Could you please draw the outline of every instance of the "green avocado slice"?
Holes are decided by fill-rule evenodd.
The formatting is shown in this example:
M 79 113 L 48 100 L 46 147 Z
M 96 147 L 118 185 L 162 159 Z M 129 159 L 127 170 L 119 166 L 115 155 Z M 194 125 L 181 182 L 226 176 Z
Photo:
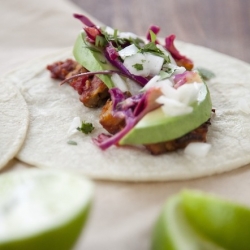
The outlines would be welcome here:
M 75 60 L 79 63 L 89 71 L 92 72 L 106 70 L 111 70 L 115 69 L 106 59 L 103 54 L 103 50 L 102 52 L 100 48 L 95 47 L 95 46 L 88 43 L 84 42 L 86 36 L 87 35 L 83 32 L 78 35 L 78 36 L 75 42 L 73 50 L 73 54 L 75 58 Z M 109 75 L 98 75 L 99 78 L 106 84 L 108 88 L 110 88 L 114 87 L 114 85 Z
M 193 112 L 185 115 L 177 116 L 172 117 L 165 115 L 161 108 L 159 108 L 146 114 L 136 125 L 133 129 L 132 129 L 120 140 L 119 145 L 132 145 L 149 144 L 172 140 L 180 137 L 184 135 L 198 127 L 209 119 L 211 114 L 212 105 L 210 97 L 209 90 L 205 84 L 201 91 L 202 100 L 192 105 L 193 109 Z

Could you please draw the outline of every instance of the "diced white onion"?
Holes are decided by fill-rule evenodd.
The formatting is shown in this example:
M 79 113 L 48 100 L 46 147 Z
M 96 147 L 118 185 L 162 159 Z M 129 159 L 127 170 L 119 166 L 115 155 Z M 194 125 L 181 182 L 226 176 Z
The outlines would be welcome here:
M 67 135 L 70 136 L 76 133 L 77 132 L 78 132 L 77 128 L 80 127 L 81 127 L 81 121 L 80 117 L 74 117 L 67 132 Z
M 239 102 L 239 108 L 242 112 L 246 114 L 250 114 L 250 104 L 245 100 L 247 99 L 241 98 Z
M 135 39 L 139 38 L 136 34 L 129 32 L 120 32 L 119 35 L 120 38 L 127 39 L 131 39 L 129 38 Z
M 108 26 L 105 27 L 105 32 L 109 35 L 114 35 L 115 30 L 112 28 Z
M 137 53 L 138 52 L 138 48 L 133 44 L 131 45 L 130 45 L 119 51 L 118 53 L 123 60 L 127 57 L 130 56 L 131 56 Z
M 186 71 L 185 67 L 182 66 L 180 67 L 174 64 L 171 63 L 167 65 L 173 72 L 173 75 L 180 74 L 184 73 Z
M 116 87 L 120 89 L 120 90 L 124 92 L 127 91 L 128 91 L 128 89 L 126 83 L 119 75 L 115 73 L 116 74 L 112 74 L 111 79 L 113 82 L 115 86 Z
M 172 88 L 173 86 L 173 82 L 170 81 L 170 79 L 166 79 L 160 80 L 161 77 L 158 75 L 157 75 L 150 79 L 150 81 L 143 87 L 142 91 L 147 90 L 153 87 L 157 87 L 161 88 L 162 92 L 164 93 L 165 86 L 167 88 L 168 88 L 172 87 L 170 88 L 174 90 L 176 89 Z
M 173 99 L 167 98 L 164 96 L 160 96 L 160 97 L 156 99 L 156 102 L 164 105 L 161 106 L 162 111 L 168 116 L 178 116 L 188 114 L 192 112 L 193 110 L 193 108 L 182 103 L 178 101 Z
M 189 157 L 205 157 L 208 153 L 211 148 L 211 144 L 199 142 L 195 142 L 188 144 L 188 145 L 184 150 L 184 154 Z
M 149 80 L 145 86 L 144 86 L 142 90 L 147 90 L 151 88 L 156 86 L 158 83 L 158 79 L 159 81 L 160 77 L 161 76 L 157 75 L 155 76 Z
M 131 32 L 123 32 L 117 31 L 117 36 L 118 34 L 119 38 L 126 39 L 136 39 L 140 37 L 135 34 Z M 107 34 L 113 36 L 115 32 L 116 31 L 112 28 L 108 26 L 106 26 L 105 29 L 104 29 Z
M 131 74 L 138 75 L 146 77 L 150 75 L 158 75 L 162 67 L 164 60 L 162 57 L 156 56 L 149 53 L 136 53 L 135 55 L 129 56 L 124 59 L 124 66 L 128 69 Z M 142 69 L 138 69 L 134 66 L 137 65 L 135 64 L 142 65 Z
M 130 73 L 136 75 L 145 76 L 145 77 L 149 75 L 150 71 L 150 69 L 145 64 L 145 60 L 146 60 L 144 55 L 140 53 L 137 53 L 133 55 L 125 58 L 124 62 L 124 66 L 128 69 Z M 140 70 L 136 69 L 135 65 L 138 64 L 142 65 L 142 69 Z
M 150 71 L 149 74 L 150 75 L 152 76 L 157 75 L 159 74 L 162 67 L 163 66 L 164 58 L 148 53 L 144 53 L 146 61 L 146 62 L 143 63 L 146 64 Z
M 161 89 L 162 92 L 164 96 L 170 99 L 176 99 L 174 100 L 179 101 L 179 99 L 177 89 L 176 90 L 173 86 L 173 83 L 172 85 L 168 84 L 162 84 Z M 168 82 L 167 81 L 166 79 L 165 81 L 161 81 L 164 83 Z M 170 81 L 169 81 L 170 83 L 172 82 Z
M 181 86 L 177 89 L 178 99 L 181 102 L 185 104 L 189 105 L 197 101 L 200 90 L 200 89 L 203 85 L 203 83 L 193 83 L 191 84 L 185 84 Z
M 141 90 L 141 86 L 134 81 L 128 78 L 125 79 L 126 83 L 126 84 L 130 93 L 133 95 L 138 94 Z

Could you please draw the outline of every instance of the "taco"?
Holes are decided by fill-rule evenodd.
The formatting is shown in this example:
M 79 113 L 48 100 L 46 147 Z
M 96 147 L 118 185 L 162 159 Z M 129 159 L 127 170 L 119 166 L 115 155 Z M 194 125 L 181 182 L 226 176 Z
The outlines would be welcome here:
M 25 101 L 22 96 L 19 92 L 17 88 L 8 81 L 1 80 L 0 83 L 0 170 L 12 159 L 13 159 L 21 147 L 25 139 L 26 133 L 28 126 L 28 109 Z
M 156 38 L 155 25 L 150 28 L 148 36 L 149 42 L 145 43 L 141 38 L 131 33 L 120 32 L 109 27 L 99 28 L 83 15 L 74 15 L 86 25 L 83 31 L 76 40 L 73 52 L 76 61 L 69 60 L 57 62 L 47 67 L 51 72 L 52 77 L 69 83 L 80 95 L 80 100 L 88 109 L 103 106 L 100 116 L 100 123 L 110 134 L 100 134 L 94 141 L 101 149 L 106 149 L 113 145 L 143 145 L 153 154 L 160 154 L 186 147 L 190 142 L 205 142 L 212 108 L 209 92 L 199 73 L 191 70 L 193 66 L 193 62 L 185 56 L 181 55 L 174 45 L 174 36 L 166 37 L 166 46 L 162 46 Z M 84 128 L 91 124 L 77 125 Z
M 136 72 L 148 67 L 144 63 L 148 58 L 141 58 L 131 64 L 135 70 L 131 75 L 126 70 L 121 73 L 121 67 L 106 61 L 112 57 L 118 58 L 111 46 L 108 56 L 103 57 L 94 39 L 94 47 L 90 37 L 100 30 L 88 29 L 97 27 L 90 20 L 78 15 L 77 18 L 88 24 L 87 29 L 78 36 L 74 49 L 74 58 L 70 48 L 32 62 L 6 76 L 6 80 L 14 83 L 21 89 L 30 109 L 31 119 L 29 131 L 24 146 L 17 156 L 21 160 L 39 167 L 65 169 L 76 171 L 98 179 L 149 181 L 156 180 L 177 180 L 198 177 L 227 171 L 248 164 L 250 160 L 250 146 L 248 142 L 250 138 L 249 113 L 249 101 L 250 91 L 246 84 L 250 76 L 250 67 L 245 63 L 205 48 L 184 43 L 176 42 L 177 47 L 187 56 L 181 56 L 171 43 L 169 50 L 176 53 L 166 53 L 162 51 L 155 36 L 157 32 L 153 27 L 149 33 L 149 41 L 146 53 L 153 49 L 154 56 L 161 57 L 160 72 L 163 65 L 168 64 L 166 70 L 160 74 L 158 66 L 156 75 L 159 78 L 152 82 L 152 72 L 136 76 Z M 154 105 L 149 107 L 151 86 L 158 90 L 157 85 L 164 81 L 173 84 L 173 76 L 181 81 L 174 82 L 176 89 L 187 83 L 194 83 L 190 94 L 196 98 L 194 107 L 192 102 L 179 109 L 181 117 L 192 114 L 196 110 L 198 115 L 188 117 L 196 123 L 190 122 L 188 130 L 176 135 L 171 140 L 181 137 L 197 129 L 205 124 L 205 135 L 199 144 L 195 144 L 190 153 L 183 149 L 153 157 L 145 148 L 137 145 L 155 144 L 162 141 L 151 141 L 155 136 L 165 141 L 169 138 L 158 129 L 158 134 L 151 135 L 153 130 L 145 130 L 149 136 L 133 135 L 135 127 L 144 119 L 149 120 L 150 126 L 154 127 L 147 117 L 154 113 L 153 118 L 158 119 L 156 112 L 163 112 L 164 101 L 154 101 L 162 96 L 153 95 Z M 94 71 L 98 70 L 98 78 L 108 86 L 108 91 L 102 93 L 102 98 L 96 101 L 98 107 L 110 94 L 114 96 L 113 103 L 121 98 L 122 102 L 116 107 L 122 117 L 128 112 L 125 122 L 114 136 L 102 136 L 107 132 L 99 122 L 100 109 L 86 107 L 94 105 L 92 101 L 84 105 L 78 100 L 82 90 L 74 79 L 82 79 L 77 75 L 68 79 L 70 84 L 65 84 L 59 87 L 58 81 L 50 78 L 45 66 L 57 61 L 57 66 L 68 64 L 70 69 L 66 67 L 59 71 L 63 80 L 69 74 L 74 75 L 79 63 L 86 68 L 81 70 Z M 199 67 L 204 67 L 215 73 L 215 77 L 208 83 L 209 91 L 196 70 L 191 72 L 189 56 Z M 133 104 L 146 93 L 146 100 L 140 108 L 133 109 L 143 111 L 131 114 L 126 107 Z M 210 93 L 216 113 L 211 118 L 212 126 L 207 127 L 206 123 L 211 115 Z M 112 31 L 114 43 L 119 39 L 118 31 L 108 28 L 108 32 Z M 135 94 L 138 89 L 130 81 L 144 83 L 142 90 Z M 80 130 L 85 130 L 87 124 L 87 130 L 95 129 L 89 134 L 85 135 L 80 132 L 74 133 L 76 128 Z M 124 83 L 124 77 L 131 79 L 126 85 L 130 93 L 126 89 L 119 93 Z M 195 106 L 198 103 L 204 104 L 203 113 Z M 141 42 L 136 35 L 133 41 Z M 114 92 L 110 91 L 115 83 L 116 87 Z M 71 64 L 73 58 L 79 62 Z M 156 58 L 155 65 L 159 63 L 159 58 Z M 113 75 L 120 81 L 112 80 Z M 103 64 L 105 68 L 97 68 Z M 69 130 L 73 120 L 73 128 Z M 178 124 L 183 124 L 183 118 Z M 68 85 L 73 86 L 78 92 Z M 79 51 L 83 51 L 83 57 Z M 185 93 L 181 98 L 185 99 Z M 100 44 L 102 39 L 98 38 Z M 88 42 L 86 43 L 86 33 Z

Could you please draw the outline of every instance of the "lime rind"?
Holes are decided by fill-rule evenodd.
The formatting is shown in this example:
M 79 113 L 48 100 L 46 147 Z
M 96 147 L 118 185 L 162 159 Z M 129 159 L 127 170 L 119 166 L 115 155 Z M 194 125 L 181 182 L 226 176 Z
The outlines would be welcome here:
M 185 216 L 182 205 L 182 201 L 181 197 L 177 195 L 169 199 L 169 200 L 165 205 L 160 216 L 157 221 L 153 234 L 152 249 L 157 250 L 166 250 L 164 249 L 173 250 L 222 250 L 224 249 L 209 240 L 203 235 L 199 233 L 200 232 L 194 229 Z
M 51 230 L 45 230 L 39 233 L 28 236 L 21 238 L 14 238 L 10 241 L 2 242 L 0 244 L 0 249 L 3 250 L 45 250 L 43 249 L 50 250 L 54 249 L 67 250 L 72 249 L 81 233 L 83 226 L 87 219 L 90 208 L 90 204 L 84 212 L 79 213 L 79 214 L 66 223 L 50 229 Z
M 1 195 L 0 204 L 0 217 L 1 221 L 0 232 L 0 249 L 45 249 L 44 246 L 48 249 L 70 249 L 80 234 L 89 212 L 92 200 L 93 192 L 93 186 L 91 182 L 78 176 L 64 172 L 34 170 L 24 171 L 25 172 L 3 174 L 0 178 Z M 17 210 L 21 205 L 22 209 Z M 21 216 L 20 220 L 17 218 Z
M 250 210 L 248 207 L 225 200 L 212 195 L 205 195 L 201 192 L 196 192 L 184 191 L 181 195 L 183 202 L 183 207 L 186 216 L 193 226 L 194 227 L 212 240 L 226 249 L 235 250 L 248 250 L 250 246 L 249 227 L 250 229 Z

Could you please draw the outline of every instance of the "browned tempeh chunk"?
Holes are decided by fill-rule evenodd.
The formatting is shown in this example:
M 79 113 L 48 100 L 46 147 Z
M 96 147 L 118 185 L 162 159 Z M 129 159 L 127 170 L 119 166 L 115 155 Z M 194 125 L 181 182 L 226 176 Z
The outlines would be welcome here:
M 51 77 L 55 79 L 62 80 L 64 80 L 69 73 L 75 69 L 78 64 L 77 62 L 71 59 L 68 59 L 64 61 L 59 61 L 54 63 L 50 65 L 47 65 L 47 69 L 51 72 Z
M 104 105 L 109 97 L 110 97 L 108 87 L 96 76 L 92 77 L 90 77 L 85 81 L 82 82 L 82 93 L 80 97 L 80 101 L 86 106 L 90 108 L 100 107 Z
M 107 100 L 110 96 L 108 87 L 96 76 L 80 76 L 70 80 L 67 82 L 77 91 L 80 96 L 80 100 L 86 107 L 93 108 L 103 106 Z M 56 62 L 53 64 L 47 66 L 47 68 L 51 73 L 51 77 L 56 79 L 63 80 L 75 75 L 82 73 L 88 72 L 88 70 L 75 61 L 70 59 L 66 59 L 68 60 Z
M 162 154 L 167 152 L 176 151 L 176 150 L 185 148 L 189 143 L 194 142 L 206 142 L 206 137 L 208 130 L 208 125 L 211 123 L 208 121 L 203 124 L 197 128 L 183 136 L 174 140 L 152 144 L 144 145 L 148 151 L 149 150 L 151 154 L 156 155 Z
M 106 104 L 103 106 L 99 121 L 100 123 L 103 127 L 105 129 L 110 133 L 113 134 L 115 134 L 121 130 L 125 125 L 125 121 L 124 117 L 114 116 L 112 110 L 112 101 L 108 100 Z

